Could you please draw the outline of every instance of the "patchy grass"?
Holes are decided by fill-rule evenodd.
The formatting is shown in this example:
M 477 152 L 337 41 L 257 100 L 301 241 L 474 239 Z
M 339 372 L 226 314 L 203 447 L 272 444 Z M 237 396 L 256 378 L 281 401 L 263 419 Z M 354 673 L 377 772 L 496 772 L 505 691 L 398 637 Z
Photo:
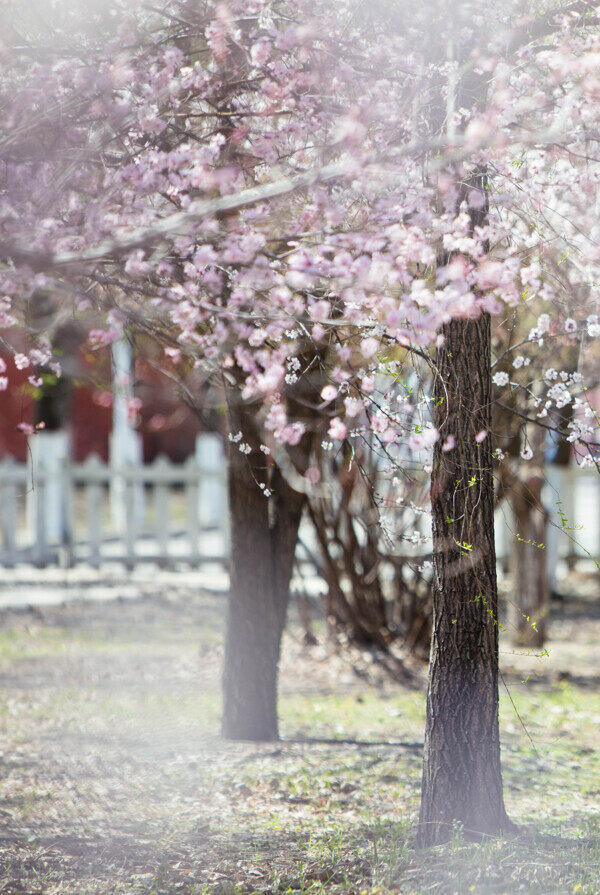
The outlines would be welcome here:
M 506 799 L 512 818 L 524 827 L 522 836 L 477 844 L 464 841 L 459 828 L 446 846 L 421 853 L 414 843 L 414 825 L 418 809 L 425 702 L 422 686 L 408 687 L 392 682 L 368 654 L 335 655 L 323 644 L 305 648 L 294 622 L 286 639 L 282 665 L 281 742 L 261 745 L 225 743 L 218 738 L 222 600 L 179 589 L 171 598 L 99 604 L 74 604 L 40 611 L 4 612 L 0 640 L 0 667 L 3 695 L 0 705 L 0 892 L 87 895 L 93 893 L 349 893 L 597 893 L 600 889 L 600 754 L 597 749 L 600 709 L 599 617 L 593 605 L 569 603 L 553 625 L 549 656 L 515 655 L 503 644 L 502 722 Z

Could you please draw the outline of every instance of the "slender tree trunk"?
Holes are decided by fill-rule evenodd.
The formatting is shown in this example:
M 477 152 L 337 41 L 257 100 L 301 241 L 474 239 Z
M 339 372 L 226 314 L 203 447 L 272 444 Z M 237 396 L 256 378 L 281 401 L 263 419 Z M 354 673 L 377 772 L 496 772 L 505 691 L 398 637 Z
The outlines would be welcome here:
M 304 504 L 304 496 L 293 490 L 275 467 L 268 476 L 265 455 L 260 452 L 260 441 L 250 411 L 238 411 L 233 429 L 242 431 L 243 442 L 252 448 L 248 454 L 239 452 L 239 444 L 230 444 L 228 460 L 231 541 L 230 583 L 223 679 L 224 702 L 222 728 L 225 737 L 240 740 L 266 741 L 278 739 L 277 686 L 281 639 L 285 623 L 298 530 Z M 273 495 L 267 499 L 258 483 L 267 486 Z
M 457 822 L 467 835 L 496 834 L 511 828 L 503 802 L 498 715 L 498 640 L 496 564 L 494 534 L 494 495 L 491 436 L 478 441 L 477 434 L 491 431 L 491 400 L 490 318 L 484 313 L 477 320 L 456 320 L 443 327 L 444 341 L 437 353 L 434 415 L 440 438 L 435 447 L 431 489 L 434 549 L 434 616 L 428 691 L 419 837 L 424 846 L 447 840 Z M 444 453 L 442 445 L 451 434 L 457 447 Z
M 547 563 L 547 513 L 542 502 L 543 480 L 541 476 L 529 476 L 528 481 L 516 483 L 512 488 L 511 497 L 515 530 L 511 553 L 511 564 L 513 575 L 513 591 L 509 603 L 509 628 L 513 645 L 540 649 L 545 643 L 547 617 L 550 599 L 550 590 Z

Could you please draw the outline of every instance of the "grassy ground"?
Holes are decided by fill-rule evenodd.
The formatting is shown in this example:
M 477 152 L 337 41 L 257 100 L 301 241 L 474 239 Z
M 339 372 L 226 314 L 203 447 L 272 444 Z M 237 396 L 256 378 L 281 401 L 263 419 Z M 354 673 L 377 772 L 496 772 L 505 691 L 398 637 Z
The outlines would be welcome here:
M 506 798 L 511 816 L 526 829 L 522 837 L 476 845 L 465 842 L 458 831 L 446 847 L 421 853 L 415 848 L 414 825 L 418 805 L 424 709 L 422 679 L 410 687 L 392 682 L 368 654 L 355 654 L 351 660 L 331 653 L 323 641 L 307 649 L 293 623 L 285 640 L 281 688 L 282 742 L 260 746 L 223 743 L 218 736 L 222 598 L 197 595 L 182 586 L 168 595 L 108 604 L 72 604 L 59 608 L 3 612 L 0 639 L 1 702 L 0 707 L 0 893 L 221 893 L 284 892 L 405 893 L 598 893 L 600 889 L 600 754 L 597 749 L 600 720 L 600 610 L 591 603 L 570 602 L 556 613 L 548 656 L 516 655 L 503 643 L 502 721 Z

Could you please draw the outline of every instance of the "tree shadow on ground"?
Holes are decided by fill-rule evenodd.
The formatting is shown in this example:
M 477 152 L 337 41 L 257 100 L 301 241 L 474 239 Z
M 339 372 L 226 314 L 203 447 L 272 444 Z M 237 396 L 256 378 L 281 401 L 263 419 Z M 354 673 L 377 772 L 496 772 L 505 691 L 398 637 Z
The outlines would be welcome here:
M 346 745 L 354 746 L 367 749 L 376 747 L 378 748 L 403 749 L 421 752 L 423 748 L 423 742 L 416 742 L 397 740 L 364 740 L 353 738 L 330 738 L 303 736 L 289 737 L 282 738 L 281 742 L 286 744 L 309 745 L 323 745 L 327 746 Z

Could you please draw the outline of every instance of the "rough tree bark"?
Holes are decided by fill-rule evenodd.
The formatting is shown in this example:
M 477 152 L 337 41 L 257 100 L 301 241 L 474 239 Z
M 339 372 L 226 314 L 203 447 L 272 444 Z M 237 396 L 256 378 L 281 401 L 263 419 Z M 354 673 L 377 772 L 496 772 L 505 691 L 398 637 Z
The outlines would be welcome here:
M 238 443 L 229 444 L 228 460 L 231 548 L 230 581 L 223 678 L 223 709 L 222 732 L 228 739 L 266 741 L 278 739 L 277 686 L 281 639 L 285 624 L 298 530 L 305 498 L 290 486 L 277 467 L 268 468 L 267 458 L 260 450 L 260 440 L 251 409 L 237 408 L 231 430 L 243 432 L 243 442 L 252 448 L 249 454 L 240 453 Z M 258 483 L 264 484 L 273 494 L 266 498 Z M 306 445 L 301 445 L 297 450 L 306 452 Z
M 491 391 L 490 318 L 484 313 L 478 319 L 453 321 L 443 328 L 444 341 L 438 350 L 434 392 L 435 422 L 441 436 L 435 447 L 431 488 L 434 549 L 434 621 L 430 663 L 419 836 L 424 846 L 447 840 L 457 822 L 467 835 L 494 834 L 511 829 L 503 801 L 498 716 L 498 640 L 496 564 L 494 534 L 494 494 L 491 437 L 479 441 L 475 436 L 491 427 Z M 449 434 L 455 438 L 456 448 L 444 453 L 442 446 Z

